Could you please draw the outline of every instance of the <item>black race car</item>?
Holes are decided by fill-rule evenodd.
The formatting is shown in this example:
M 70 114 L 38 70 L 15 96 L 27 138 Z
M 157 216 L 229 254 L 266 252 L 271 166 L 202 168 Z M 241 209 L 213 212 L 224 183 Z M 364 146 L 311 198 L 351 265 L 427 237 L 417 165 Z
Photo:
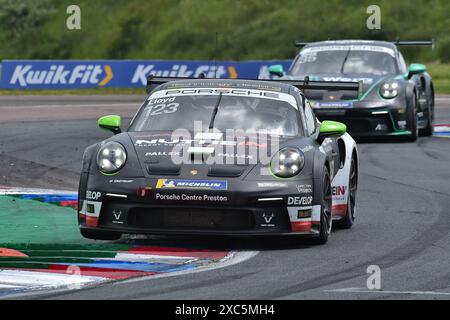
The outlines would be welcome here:
M 216 234 L 239 235 L 288 234 L 313 236 L 318 243 L 325 243 L 331 231 L 333 218 L 341 227 L 350 228 L 354 221 L 356 192 L 358 176 L 358 154 L 355 142 L 346 132 L 345 125 L 330 121 L 318 122 L 300 89 L 322 89 L 358 91 L 358 83 L 315 83 L 242 80 L 196 79 L 181 80 L 150 77 L 148 87 L 151 92 L 124 133 L 120 128 L 120 116 L 107 116 L 99 119 L 99 127 L 112 131 L 115 136 L 87 148 L 84 154 L 79 189 L 79 226 L 83 237 L 95 239 L 118 239 L 122 233 L 135 234 Z
M 402 55 L 396 46 L 405 45 L 432 45 L 433 41 L 398 41 L 393 43 L 380 41 L 344 40 L 340 41 L 327 41 L 311 43 L 297 43 L 303 48 L 296 57 L 286 75 L 281 65 L 276 65 L 269 68 L 270 72 L 285 79 L 303 79 L 307 76 L 310 80 L 333 81 L 357 81 L 361 82 L 362 89 L 358 97 L 350 96 L 341 91 L 304 92 L 311 102 L 319 119 L 331 119 L 345 123 L 350 134 L 356 137 L 379 136 L 393 135 L 398 136 L 404 136 L 407 140 L 415 141 L 419 134 L 427 136 L 432 135 L 433 131 L 434 109 L 434 90 L 431 76 L 426 71 L 426 66 L 422 64 L 411 64 L 408 68 Z

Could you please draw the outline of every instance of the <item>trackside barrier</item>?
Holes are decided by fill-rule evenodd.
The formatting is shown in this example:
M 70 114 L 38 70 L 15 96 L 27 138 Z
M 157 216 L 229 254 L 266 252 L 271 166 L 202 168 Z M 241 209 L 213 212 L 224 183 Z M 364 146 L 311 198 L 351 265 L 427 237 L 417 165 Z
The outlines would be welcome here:
M 73 89 L 103 87 L 112 88 L 122 88 L 145 87 L 146 83 L 146 77 L 151 74 L 158 76 L 183 77 L 196 77 L 202 73 L 208 78 L 252 78 L 267 79 L 271 78 L 267 68 L 273 64 L 282 64 L 286 70 L 291 65 L 291 60 L 226 61 L 186 61 L 164 60 L 3 60 L 1 70 L 0 89 Z

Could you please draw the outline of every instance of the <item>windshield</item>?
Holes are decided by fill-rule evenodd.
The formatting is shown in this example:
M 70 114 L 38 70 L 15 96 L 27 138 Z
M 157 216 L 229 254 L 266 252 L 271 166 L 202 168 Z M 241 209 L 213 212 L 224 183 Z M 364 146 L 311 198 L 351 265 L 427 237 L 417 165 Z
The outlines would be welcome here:
M 394 57 L 390 53 L 364 50 L 354 50 L 349 47 L 344 50 L 335 50 L 319 51 L 306 49 L 300 53 L 290 70 L 288 75 L 301 76 L 320 74 L 342 74 L 346 75 L 351 74 L 360 74 L 381 76 L 393 74 L 396 74 L 396 66 Z
M 285 136 L 295 136 L 299 134 L 297 110 L 294 98 L 290 95 L 278 93 L 276 95 L 282 95 L 290 97 L 290 102 L 277 99 L 237 96 L 222 94 L 202 95 L 164 96 L 164 98 L 152 98 L 156 95 L 161 96 L 160 91 L 149 97 L 148 104 L 140 111 L 129 131 L 173 131 L 177 129 L 186 129 L 194 132 L 194 121 L 201 121 L 202 130 L 217 129 L 224 132 L 228 129 L 242 129 L 247 132 L 256 133 L 261 130 L 265 130 L 269 133 Z

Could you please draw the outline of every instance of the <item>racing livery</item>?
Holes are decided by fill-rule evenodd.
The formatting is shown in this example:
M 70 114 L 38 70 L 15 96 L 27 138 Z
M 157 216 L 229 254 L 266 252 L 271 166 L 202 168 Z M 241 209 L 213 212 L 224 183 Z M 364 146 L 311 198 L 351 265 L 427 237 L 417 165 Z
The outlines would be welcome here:
M 389 135 L 402 136 L 409 141 L 415 141 L 420 134 L 427 136 L 432 135 L 433 131 L 434 111 L 434 90 L 431 76 L 426 71 L 426 66 L 421 64 L 412 64 L 407 68 L 404 58 L 397 47 L 401 45 L 432 45 L 433 41 L 400 41 L 394 42 L 354 40 L 341 40 L 310 43 L 297 43 L 302 49 L 296 57 L 284 78 L 289 79 L 303 79 L 307 76 L 310 80 L 333 81 L 359 81 L 362 89 L 358 96 L 350 96 L 340 91 L 305 92 L 312 104 L 319 119 L 331 119 L 345 123 L 349 132 L 354 136 L 384 136 Z M 284 73 L 281 65 L 270 66 L 270 73 L 283 77 Z
M 119 116 L 106 116 L 99 119 L 99 126 L 114 133 L 112 137 L 87 148 L 84 153 L 79 188 L 78 220 L 81 233 L 85 238 L 117 240 L 123 234 L 168 234 L 249 235 L 289 234 L 313 237 L 315 242 L 324 243 L 328 240 L 334 220 L 339 227 L 350 228 L 354 221 L 358 171 L 358 157 L 357 146 L 343 124 L 331 121 L 318 122 L 301 90 L 328 89 L 358 90 L 358 83 L 297 82 L 242 80 L 150 78 L 148 82 L 149 95 L 125 132 L 121 132 Z

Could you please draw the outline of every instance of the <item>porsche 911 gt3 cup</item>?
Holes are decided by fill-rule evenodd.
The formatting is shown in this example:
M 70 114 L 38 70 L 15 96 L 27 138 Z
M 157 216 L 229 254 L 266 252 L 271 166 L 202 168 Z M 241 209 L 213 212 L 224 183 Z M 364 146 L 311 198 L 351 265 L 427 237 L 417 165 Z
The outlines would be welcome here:
M 354 40 L 341 40 L 310 43 L 297 43 L 303 48 L 299 53 L 285 76 L 281 65 L 271 66 L 270 73 L 289 79 L 303 79 L 307 76 L 310 80 L 333 81 L 360 81 L 362 89 L 358 96 L 349 95 L 345 92 L 339 91 L 326 91 L 304 92 L 312 104 L 316 114 L 320 120 L 330 119 L 342 122 L 347 125 L 349 133 L 356 137 L 385 136 L 401 136 L 411 141 L 415 141 L 420 134 L 427 136 L 433 134 L 434 108 L 434 89 L 431 76 L 426 72 L 426 66 L 422 64 L 412 64 L 407 68 L 404 58 L 397 47 L 401 45 L 432 45 L 433 41 L 398 41 L 394 42 Z
M 358 176 L 358 154 L 356 145 L 343 124 L 330 121 L 319 123 L 300 89 L 331 89 L 358 90 L 358 83 L 316 83 L 240 80 L 150 78 L 148 83 L 150 94 L 138 111 L 127 130 L 121 132 L 119 116 L 106 116 L 99 119 L 99 126 L 115 133 L 112 137 L 87 148 L 84 154 L 79 189 L 79 226 L 83 236 L 95 239 L 117 239 L 123 234 L 160 234 L 255 235 L 288 234 L 314 237 L 316 243 L 326 243 L 334 223 L 348 229 L 353 224 Z

